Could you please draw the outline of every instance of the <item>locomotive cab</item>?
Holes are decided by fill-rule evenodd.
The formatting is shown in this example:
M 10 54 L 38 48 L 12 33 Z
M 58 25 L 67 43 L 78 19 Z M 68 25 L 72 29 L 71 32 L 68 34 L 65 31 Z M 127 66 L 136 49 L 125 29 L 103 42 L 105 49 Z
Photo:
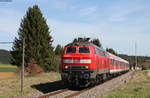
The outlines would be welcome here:
M 68 84 L 72 86 L 72 85 L 75 86 L 84 86 L 88 85 L 89 82 L 92 77 L 94 78 L 93 70 L 91 69 L 95 69 L 93 65 L 92 67 L 91 65 L 96 62 L 94 62 L 94 51 L 93 47 L 89 45 L 81 44 L 73 43 L 75 44 L 70 44 L 65 46 L 64 49 L 63 54 L 61 58 L 61 76 L 64 83 L 68 85 Z

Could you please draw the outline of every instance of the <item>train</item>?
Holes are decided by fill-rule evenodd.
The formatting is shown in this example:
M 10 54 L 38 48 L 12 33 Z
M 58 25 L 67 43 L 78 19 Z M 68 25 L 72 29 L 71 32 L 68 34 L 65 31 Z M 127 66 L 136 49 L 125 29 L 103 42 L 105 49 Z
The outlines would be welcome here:
M 80 87 L 86 87 L 90 85 L 97 84 L 104 81 L 106 79 L 129 71 L 129 63 L 128 61 L 121 58 L 110 53 L 105 51 L 103 48 L 99 47 L 92 43 L 88 42 L 72 42 L 74 43 L 70 43 L 65 46 L 63 52 L 61 56 L 61 67 L 60 65 L 61 71 L 61 77 L 64 84 L 65 85 Z

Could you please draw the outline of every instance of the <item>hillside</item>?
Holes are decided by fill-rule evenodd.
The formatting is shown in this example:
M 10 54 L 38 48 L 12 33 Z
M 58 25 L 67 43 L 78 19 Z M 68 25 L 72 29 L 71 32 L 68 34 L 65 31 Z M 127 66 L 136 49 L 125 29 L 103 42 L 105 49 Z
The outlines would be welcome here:
M 0 64 L 10 64 L 12 62 L 10 61 L 11 55 L 9 51 L 0 49 Z
M 135 56 L 133 55 L 130 56 L 125 54 L 118 54 L 118 56 L 129 61 L 135 61 Z M 145 62 L 146 60 L 150 60 L 150 57 L 146 56 L 137 56 L 139 62 Z

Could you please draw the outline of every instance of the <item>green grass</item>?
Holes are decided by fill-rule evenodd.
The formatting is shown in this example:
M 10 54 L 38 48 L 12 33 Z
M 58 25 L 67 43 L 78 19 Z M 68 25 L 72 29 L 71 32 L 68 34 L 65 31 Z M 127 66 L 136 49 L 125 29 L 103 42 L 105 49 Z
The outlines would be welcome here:
M 17 72 L 17 68 L 0 68 L 0 72 Z
M 1 64 L 0 62 L 0 66 L 13 66 L 10 64 Z
M 150 76 L 148 76 L 148 72 L 142 71 L 137 71 L 132 79 L 130 79 L 127 83 L 122 85 L 118 88 L 109 93 L 105 96 L 103 97 L 106 98 L 150 98 Z
M 17 66 L 12 65 L 8 64 L 0 64 L 0 72 L 16 72 L 18 70 Z

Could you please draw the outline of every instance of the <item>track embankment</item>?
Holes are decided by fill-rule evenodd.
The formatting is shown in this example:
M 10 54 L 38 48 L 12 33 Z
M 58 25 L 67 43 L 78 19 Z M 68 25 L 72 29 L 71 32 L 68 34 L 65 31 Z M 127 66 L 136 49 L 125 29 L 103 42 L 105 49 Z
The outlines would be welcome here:
M 116 88 L 122 84 L 127 82 L 129 79 L 133 77 L 134 72 L 131 71 L 127 73 L 112 79 L 105 82 L 104 83 L 97 86 L 91 89 L 86 92 L 84 92 L 84 93 L 77 96 L 74 98 L 90 98 L 101 97 L 99 96 L 103 97 L 103 95 L 111 91 Z
M 127 73 L 117 77 L 110 79 L 112 80 L 107 80 L 107 81 L 96 86 L 91 88 L 80 90 L 76 91 L 78 90 L 70 90 L 66 89 L 54 92 L 53 92 L 46 94 L 43 95 L 38 98 L 73 98 L 71 97 L 76 98 L 93 98 L 101 96 L 101 97 L 105 94 L 116 88 L 121 84 L 125 83 L 133 76 L 134 72 L 131 71 Z

